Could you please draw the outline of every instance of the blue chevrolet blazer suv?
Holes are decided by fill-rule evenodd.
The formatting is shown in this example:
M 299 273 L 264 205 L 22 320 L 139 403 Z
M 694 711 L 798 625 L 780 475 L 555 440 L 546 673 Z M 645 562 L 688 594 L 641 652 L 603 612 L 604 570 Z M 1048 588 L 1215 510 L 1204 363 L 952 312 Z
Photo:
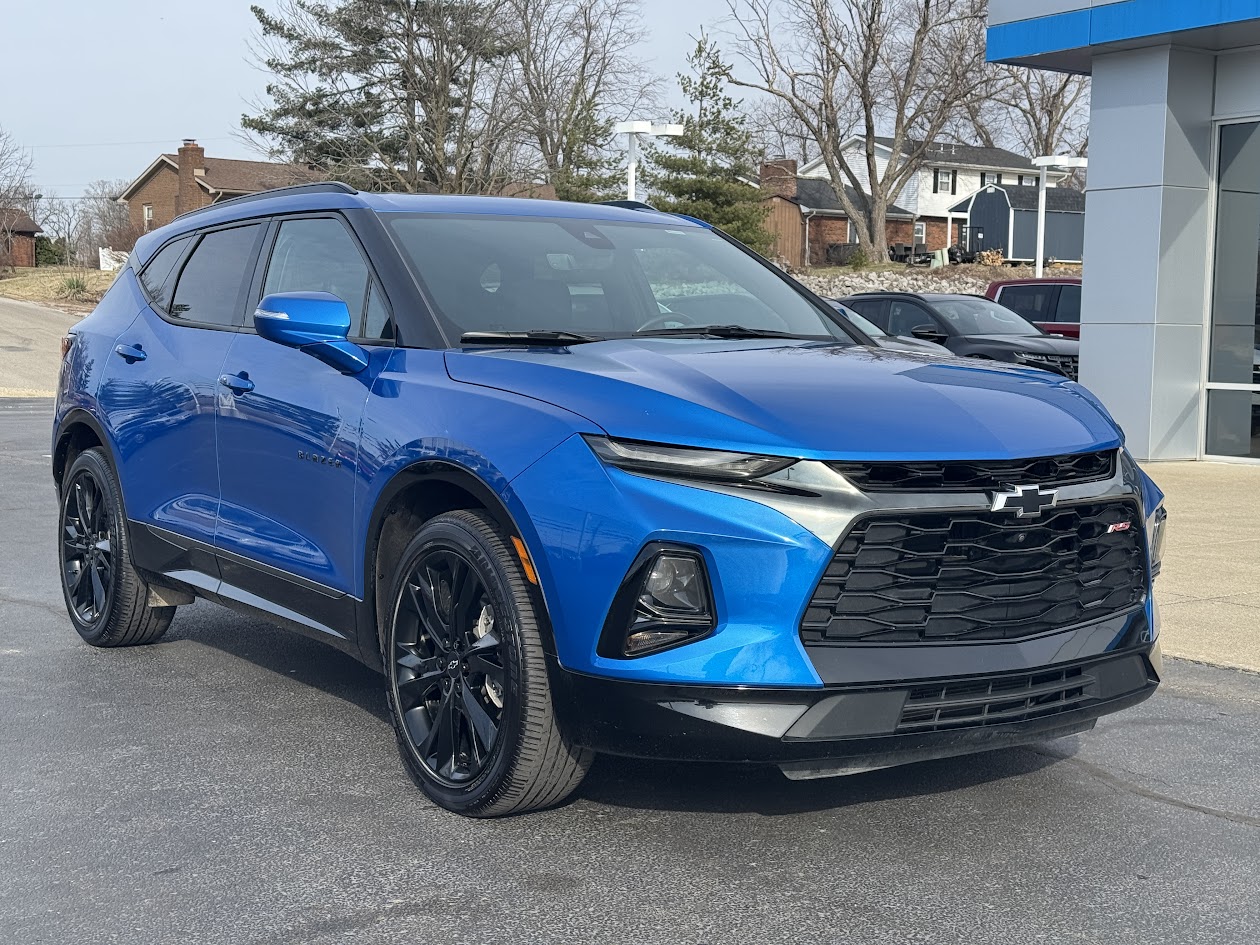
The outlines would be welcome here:
M 1165 524 L 1162 495 L 1125 450 L 1120 429 L 1086 388 L 1043 370 L 877 349 L 842 325 L 826 302 L 714 228 L 642 205 L 585 205 L 503 198 L 367 194 L 333 183 L 283 189 L 202 208 L 144 236 L 104 299 L 65 339 L 52 445 L 59 506 L 58 558 L 69 618 L 87 644 L 109 647 L 157 642 L 180 606 L 200 597 L 319 639 L 380 670 L 404 767 L 433 802 L 466 816 L 495 816 L 556 805 L 577 789 L 595 754 L 773 764 L 793 780 L 836 775 L 1069 735 L 1151 695 L 1162 671 L 1153 588 Z

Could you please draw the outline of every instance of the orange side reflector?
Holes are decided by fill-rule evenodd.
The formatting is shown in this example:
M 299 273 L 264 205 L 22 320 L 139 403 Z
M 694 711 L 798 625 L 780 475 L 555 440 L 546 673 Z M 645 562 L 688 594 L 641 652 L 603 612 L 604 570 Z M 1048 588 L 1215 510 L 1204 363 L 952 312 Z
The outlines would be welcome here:
M 526 576 L 529 581 L 536 586 L 539 584 L 536 572 L 526 548 L 520 538 L 512 536 L 512 542 L 518 555 Z

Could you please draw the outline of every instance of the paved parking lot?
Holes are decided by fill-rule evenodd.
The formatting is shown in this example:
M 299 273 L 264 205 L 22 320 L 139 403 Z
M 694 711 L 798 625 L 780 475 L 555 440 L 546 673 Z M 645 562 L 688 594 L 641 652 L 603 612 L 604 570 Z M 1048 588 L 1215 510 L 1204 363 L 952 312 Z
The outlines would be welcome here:
M 564 809 L 497 822 L 468 822 L 434 809 L 413 790 L 395 758 L 378 677 L 330 649 L 203 603 L 181 610 L 165 642 L 154 647 L 108 652 L 80 645 L 62 611 L 53 558 L 54 500 L 47 466 L 48 402 L 0 400 L 0 816 L 0 942 L 9 943 L 462 943 L 961 943 L 1256 943 L 1260 931 L 1260 677 L 1175 661 L 1158 696 L 1132 712 L 1103 720 L 1092 734 L 1030 748 L 821 782 L 790 783 L 773 771 L 600 760 L 578 798 Z

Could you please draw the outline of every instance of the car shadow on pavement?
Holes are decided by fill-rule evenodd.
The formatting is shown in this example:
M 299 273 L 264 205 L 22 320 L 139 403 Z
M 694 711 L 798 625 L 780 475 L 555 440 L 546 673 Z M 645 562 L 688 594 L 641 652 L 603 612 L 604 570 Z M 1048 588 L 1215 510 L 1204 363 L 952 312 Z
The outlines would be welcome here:
M 823 811 L 879 801 L 943 794 L 1033 773 L 1074 755 L 1079 744 L 1076 737 L 1056 741 L 1057 757 L 1021 748 L 1011 748 L 967 756 L 922 762 L 848 776 L 802 781 L 787 780 L 775 767 L 710 763 L 658 762 L 625 758 L 599 757 L 579 792 L 579 799 L 614 807 L 701 813 L 751 813 L 774 816 Z
M 388 725 L 389 718 L 384 689 L 384 678 L 349 655 L 331 646 L 263 621 L 241 616 L 211 603 L 200 601 L 191 607 L 182 608 L 163 642 L 183 640 L 213 648 L 233 658 L 243 660 L 290 680 L 316 689 L 356 706 Z

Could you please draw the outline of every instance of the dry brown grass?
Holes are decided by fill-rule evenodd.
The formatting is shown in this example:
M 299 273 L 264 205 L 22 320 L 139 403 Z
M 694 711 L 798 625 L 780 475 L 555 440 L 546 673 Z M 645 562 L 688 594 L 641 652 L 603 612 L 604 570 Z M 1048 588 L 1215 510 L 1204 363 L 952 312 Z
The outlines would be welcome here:
M 0 273 L 0 297 L 29 301 L 77 311 L 91 309 L 112 283 L 117 273 L 70 267 L 19 268 L 13 273 Z

